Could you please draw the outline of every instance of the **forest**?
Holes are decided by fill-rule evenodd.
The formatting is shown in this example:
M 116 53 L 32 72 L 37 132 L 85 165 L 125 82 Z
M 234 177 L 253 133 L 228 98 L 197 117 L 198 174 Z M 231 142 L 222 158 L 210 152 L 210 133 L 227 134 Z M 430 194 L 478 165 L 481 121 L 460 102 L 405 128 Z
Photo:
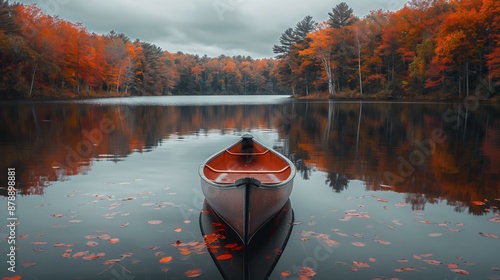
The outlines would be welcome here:
M 207 57 L 179 52 L 171 53 L 151 43 L 130 39 L 127 35 L 112 31 L 102 35 L 89 32 L 84 25 L 45 14 L 39 7 L 0 0 L 0 98 L 80 98 L 96 96 L 133 96 L 207 94 L 292 94 L 298 96 L 321 94 L 328 97 L 369 98 L 431 98 L 436 99 L 464 97 L 474 94 L 494 98 L 500 86 L 500 2 L 496 0 L 411 0 L 398 11 L 375 10 L 362 18 L 356 17 L 353 10 L 344 2 L 324 13 L 329 18 L 318 23 L 310 16 L 306 16 L 292 28 L 286 29 L 279 39 L 279 44 L 272 47 L 275 58 L 254 59 L 250 57 L 234 56 Z

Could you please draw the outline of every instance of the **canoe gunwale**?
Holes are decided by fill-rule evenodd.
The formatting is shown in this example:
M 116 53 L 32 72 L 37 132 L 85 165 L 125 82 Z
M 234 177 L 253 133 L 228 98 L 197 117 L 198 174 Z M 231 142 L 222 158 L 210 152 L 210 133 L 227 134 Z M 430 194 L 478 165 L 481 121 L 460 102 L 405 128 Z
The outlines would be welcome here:
M 234 144 L 229 147 L 223 149 L 208 158 L 200 165 L 199 170 L 199 174 L 202 180 L 206 183 L 215 188 L 238 188 L 241 186 L 235 185 L 236 182 L 228 183 L 219 183 L 214 181 L 210 179 L 205 176 L 204 171 L 205 167 L 215 171 L 215 169 L 208 165 L 208 163 L 215 158 L 226 152 L 230 152 L 228 150 L 240 144 L 244 140 L 240 140 Z M 266 147 L 266 146 L 254 139 L 253 142 L 267 149 L 266 153 L 270 152 L 274 155 L 280 158 L 285 161 L 288 165 L 281 171 L 284 171 L 290 168 L 290 175 L 284 180 L 280 182 L 274 183 L 269 183 L 263 182 L 258 186 L 261 188 L 265 188 L 276 189 L 288 186 L 289 182 L 293 180 L 296 174 L 296 170 L 295 166 L 289 159 L 277 152 L 273 150 Z M 264 171 L 254 172 L 253 174 L 265 173 L 276 173 L 272 170 L 273 172 L 268 171 Z M 234 173 L 247 173 L 247 172 L 242 170 L 242 171 Z M 248 172 L 248 174 L 250 175 L 253 173 Z M 229 173 L 233 173 L 231 172 L 223 171 Z M 248 179 L 252 177 L 248 176 Z

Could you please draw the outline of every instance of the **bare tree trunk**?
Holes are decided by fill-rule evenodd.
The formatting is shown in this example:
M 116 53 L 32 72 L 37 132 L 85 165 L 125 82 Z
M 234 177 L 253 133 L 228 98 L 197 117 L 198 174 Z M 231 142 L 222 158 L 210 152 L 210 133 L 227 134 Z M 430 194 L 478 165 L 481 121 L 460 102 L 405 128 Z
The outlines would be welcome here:
M 37 71 L 38 62 L 34 62 L 33 66 L 32 70 L 33 69 L 32 73 L 30 89 L 29 94 L 28 96 L 31 97 L 34 87 L 36 73 Z
M 332 69 L 331 70 L 330 61 L 326 58 L 328 57 L 324 56 L 321 58 L 328 78 L 328 81 L 329 93 L 331 96 L 335 95 L 335 89 L 334 85 Z
M 362 75 L 361 70 L 361 49 L 363 45 L 361 42 L 359 34 L 359 30 L 357 27 L 355 30 L 355 36 L 357 45 L 358 55 L 358 74 L 359 78 L 360 94 L 363 95 Z

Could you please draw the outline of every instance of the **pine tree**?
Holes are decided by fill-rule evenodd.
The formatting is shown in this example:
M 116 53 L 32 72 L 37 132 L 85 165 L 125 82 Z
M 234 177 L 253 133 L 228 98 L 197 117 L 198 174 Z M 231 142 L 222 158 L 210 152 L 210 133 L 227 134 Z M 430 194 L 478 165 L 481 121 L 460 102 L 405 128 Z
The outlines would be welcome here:
M 339 4 L 334 8 L 333 8 L 331 13 L 327 13 L 329 14 L 330 23 L 331 27 L 338 29 L 347 26 L 351 25 L 355 22 L 356 22 L 358 18 L 353 14 L 353 9 L 348 6 L 345 2 L 343 2 Z

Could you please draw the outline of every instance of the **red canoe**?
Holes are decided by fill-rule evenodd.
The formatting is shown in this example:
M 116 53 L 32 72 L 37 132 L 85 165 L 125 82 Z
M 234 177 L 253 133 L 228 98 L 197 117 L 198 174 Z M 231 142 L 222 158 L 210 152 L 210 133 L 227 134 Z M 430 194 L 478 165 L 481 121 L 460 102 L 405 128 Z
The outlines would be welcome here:
M 284 156 L 258 142 L 250 135 L 244 135 L 240 141 L 208 158 L 200 167 L 199 171 L 201 178 L 201 186 L 206 199 L 215 212 L 236 232 L 245 244 L 249 243 L 253 235 L 285 205 L 292 191 L 293 181 L 296 171 L 294 164 Z

